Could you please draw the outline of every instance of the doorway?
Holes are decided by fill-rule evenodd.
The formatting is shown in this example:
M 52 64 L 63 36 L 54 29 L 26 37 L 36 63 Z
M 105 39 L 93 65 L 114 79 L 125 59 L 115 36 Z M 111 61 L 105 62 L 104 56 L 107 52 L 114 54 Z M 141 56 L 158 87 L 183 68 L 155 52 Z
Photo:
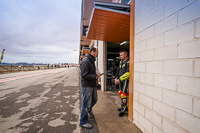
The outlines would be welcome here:
M 114 81 L 117 71 L 119 67 L 120 60 L 121 60 L 119 56 L 119 52 L 123 50 L 126 50 L 129 54 L 129 41 L 125 41 L 121 43 L 107 42 L 107 53 L 106 51 L 107 55 L 107 75 L 106 79 L 107 81 L 106 90 L 114 90 L 118 89 L 118 86 L 115 86 Z

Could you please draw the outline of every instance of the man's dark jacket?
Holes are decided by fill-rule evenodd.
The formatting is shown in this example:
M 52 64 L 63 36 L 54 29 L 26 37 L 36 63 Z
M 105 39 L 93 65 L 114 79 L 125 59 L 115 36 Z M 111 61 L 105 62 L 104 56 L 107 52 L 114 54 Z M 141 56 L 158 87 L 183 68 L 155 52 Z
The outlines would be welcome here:
M 85 57 L 80 65 L 81 73 L 81 82 L 83 87 L 96 87 L 96 73 L 95 62 L 94 64 L 95 60 L 94 56 L 93 56 L 90 54 L 88 54 L 86 58 Z

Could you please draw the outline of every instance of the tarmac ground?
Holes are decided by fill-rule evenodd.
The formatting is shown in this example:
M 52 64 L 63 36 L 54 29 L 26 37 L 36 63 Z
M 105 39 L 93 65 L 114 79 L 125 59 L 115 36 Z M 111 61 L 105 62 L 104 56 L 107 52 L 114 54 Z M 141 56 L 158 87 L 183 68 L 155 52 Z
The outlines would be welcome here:
M 46 70 L 41 70 L 21 72 L 0 75 L 0 133 L 78 133 L 82 130 L 79 126 L 80 104 L 79 79 L 79 72 L 78 68 L 70 67 L 69 69 L 65 68 Z
M 93 113 L 95 117 L 96 118 L 90 118 L 88 122 L 89 123 L 93 125 L 93 127 L 92 129 L 88 129 L 82 128 L 82 132 L 85 133 L 142 133 L 140 129 L 134 124 L 128 120 L 128 115 L 126 111 L 126 113 L 123 117 L 119 117 L 118 114 L 119 113 L 117 110 L 120 106 L 120 99 L 117 92 L 119 91 L 115 90 L 109 91 L 104 91 L 98 90 L 98 100 L 97 104 L 93 107 Z
M 139 128 L 137 128 L 135 124 L 128 120 L 128 114 L 126 113 L 123 117 L 119 117 L 118 114 L 119 113 L 117 109 L 120 107 L 120 99 L 117 92 L 119 91 L 102 91 L 98 90 L 98 101 L 96 105 L 94 106 L 93 110 L 95 117 L 96 122 L 100 133 L 142 133 Z

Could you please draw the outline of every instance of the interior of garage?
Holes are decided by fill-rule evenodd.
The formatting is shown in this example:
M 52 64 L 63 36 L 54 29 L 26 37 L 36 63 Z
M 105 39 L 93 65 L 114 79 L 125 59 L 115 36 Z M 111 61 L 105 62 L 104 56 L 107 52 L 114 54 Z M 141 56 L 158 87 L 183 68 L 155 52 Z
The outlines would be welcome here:
M 114 79 L 116 75 L 117 71 L 119 67 L 120 59 L 121 61 L 119 54 L 119 52 L 122 50 L 126 50 L 129 54 L 129 41 L 125 41 L 121 43 L 107 42 L 107 90 L 113 90 L 118 89 L 118 87 L 114 85 Z

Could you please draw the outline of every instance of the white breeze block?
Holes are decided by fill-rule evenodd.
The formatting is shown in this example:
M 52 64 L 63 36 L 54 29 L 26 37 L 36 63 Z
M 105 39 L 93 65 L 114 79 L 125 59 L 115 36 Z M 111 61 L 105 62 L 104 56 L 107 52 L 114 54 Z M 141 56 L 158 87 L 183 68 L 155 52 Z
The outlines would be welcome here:
M 144 117 L 140 115 L 139 116 L 139 122 L 148 132 L 152 133 L 152 123 Z
M 198 19 L 195 23 L 195 38 L 199 38 L 200 36 L 200 19 Z
M 200 0 L 196 1 L 190 5 L 183 9 L 178 12 L 178 25 L 181 25 L 185 23 L 189 22 L 198 18 L 200 18 L 200 1 L 198 1 Z
M 148 109 L 145 109 L 145 116 L 148 120 L 152 121 L 152 123 L 159 127 L 161 130 L 162 118 L 161 117 L 152 111 Z
M 192 78 L 180 77 L 177 79 L 178 91 L 189 95 L 200 97 L 200 79 L 198 78 Z
M 166 31 L 168 31 L 175 28 L 176 26 L 177 28 L 177 13 L 174 14 L 166 18 L 159 22 L 160 23 L 155 24 L 155 35 L 157 35 Z
M 134 54 L 134 62 L 139 62 L 140 54 L 139 52 L 135 53 Z
M 136 91 L 134 91 L 134 100 L 140 101 L 139 100 L 139 93 Z
M 144 133 L 145 131 L 144 127 L 136 120 L 134 118 L 134 122 L 137 127 Z
M 146 85 L 146 95 L 160 101 L 162 101 L 162 89 L 161 88 L 153 87 L 155 86 Z
M 145 106 L 151 109 L 152 109 L 152 98 L 149 97 L 145 95 L 141 94 L 139 94 L 139 102 L 143 104 Z
M 153 74 L 144 73 L 140 73 L 140 81 L 141 83 L 145 83 L 148 84 L 153 85 Z
M 152 27 L 147 28 L 143 31 L 141 33 L 141 40 L 144 40 L 154 36 L 154 28 L 155 30 L 154 26 L 150 26 Z
M 168 76 L 155 74 L 154 77 L 154 85 L 158 87 L 163 88 L 170 90 L 174 90 L 175 92 L 176 88 L 176 77 L 172 76 Z
M 192 113 L 192 97 L 190 96 L 186 96 L 188 95 L 181 94 L 171 91 L 164 90 L 163 93 L 163 102 L 170 105 L 174 107 L 185 111 L 185 112 Z
M 140 52 L 140 61 L 153 61 L 154 57 L 154 50 L 152 49 L 153 50 L 143 51 L 145 52 Z
M 153 133 L 163 133 L 165 132 L 160 129 L 153 125 Z
M 175 112 L 174 113 L 174 108 L 170 107 L 170 106 L 158 101 L 154 100 L 153 103 L 153 110 L 164 117 L 174 122 Z
M 155 60 L 161 60 L 172 59 L 176 59 L 177 57 L 177 45 L 168 45 L 170 46 L 166 46 L 156 49 L 155 50 Z
M 167 1 L 163 0 L 155 0 L 155 8 L 156 10 L 161 8 L 165 8 L 163 7 L 165 6 Z
M 136 27 L 135 25 L 135 34 L 137 34 L 141 32 L 142 31 L 142 27 L 141 23 L 138 23 Z M 139 21 L 137 17 L 136 19 L 136 22 Z
M 146 65 L 146 72 L 153 73 L 163 73 L 163 62 L 161 61 L 156 61 L 152 62 L 147 62 Z
M 141 11 L 141 21 L 142 21 L 153 14 L 155 10 L 154 2 L 150 2 L 152 3 L 150 4 Z
M 167 133 L 185 133 L 184 129 L 180 129 L 182 128 L 176 126 L 175 123 L 171 123 L 171 122 L 165 119 L 163 119 L 163 130 Z
M 140 73 L 140 80 L 138 80 L 142 83 L 145 83 L 146 79 L 146 77 L 145 73 Z
M 139 72 L 145 72 L 145 62 L 138 62 L 134 64 L 134 71 Z
M 176 75 L 188 76 L 192 76 L 193 74 L 193 61 L 191 60 L 173 60 L 171 61 L 165 61 L 164 64 L 164 72 L 165 74 Z
M 144 19 L 137 24 L 140 26 L 139 30 L 141 31 L 147 28 L 148 27 L 149 27 L 160 21 L 164 18 L 164 8 L 159 8 L 161 9 L 158 9 L 155 11 L 149 16 Z
M 135 35 L 135 43 L 136 43 L 140 42 L 140 34 L 141 33 Z
M 148 39 L 146 44 L 147 48 L 148 49 L 152 49 L 163 46 L 164 44 L 164 34 L 161 34 L 156 36 L 149 38 L 151 39 Z
M 178 46 L 178 58 L 193 58 L 200 57 L 200 38 L 199 40 L 188 42 L 183 43 Z
M 193 114 L 198 117 L 200 117 L 200 98 L 197 99 L 197 98 L 193 100 Z
M 136 25 L 140 24 L 141 20 L 141 13 L 137 13 L 136 15 L 135 13 L 135 25 Z M 135 33 L 137 33 L 136 31 Z M 136 28 L 136 27 L 135 26 L 135 28 Z
M 167 2 L 166 0 L 165 11 L 165 16 L 168 16 L 176 12 L 190 4 L 194 2 L 194 0 L 168 0 Z
M 134 48 L 135 52 L 139 52 L 147 50 L 146 49 L 146 41 L 143 41 L 135 44 L 135 50 Z
M 194 22 L 190 22 L 192 23 L 188 23 L 183 25 L 179 27 L 169 31 L 165 33 L 165 45 L 175 44 L 186 41 L 190 41 L 190 40 L 194 39 Z
M 134 81 L 140 81 L 140 73 L 138 72 L 134 72 Z
M 140 112 L 138 113 L 144 116 L 144 106 L 142 105 L 138 102 L 134 101 L 133 108 L 134 106 L 134 110 L 136 110 L 138 112 Z
M 140 83 L 136 82 L 134 82 L 134 90 L 139 92 L 145 94 L 145 84 Z
M 200 119 L 189 114 L 179 110 L 176 110 L 176 123 L 183 128 L 192 133 L 199 133 L 200 129 Z
M 139 114 L 135 109 L 133 112 L 133 116 L 135 120 L 139 121 Z
M 194 71 L 195 77 L 200 77 L 200 59 L 198 60 L 196 60 L 194 66 Z
M 153 0 L 135 0 L 135 5 L 137 5 L 135 8 L 135 10 L 136 14 L 137 14 L 143 10 L 144 10 L 145 6 L 146 7 L 151 3 L 152 3 Z
M 149 73 L 150 74 L 146 73 L 145 82 L 147 84 L 153 85 L 153 74 Z

